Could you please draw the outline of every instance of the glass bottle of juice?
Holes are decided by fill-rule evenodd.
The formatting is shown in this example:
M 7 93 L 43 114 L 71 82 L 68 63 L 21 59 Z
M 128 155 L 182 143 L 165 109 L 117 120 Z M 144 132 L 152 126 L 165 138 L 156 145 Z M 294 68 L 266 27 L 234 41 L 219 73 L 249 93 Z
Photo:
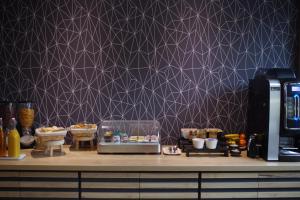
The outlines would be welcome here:
M 6 136 L 3 130 L 3 125 L 2 118 L 0 118 L 0 155 L 1 157 L 6 156 L 7 156 L 6 141 Z
M 11 157 L 19 157 L 20 155 L 20 136 L 16 128 L 16 119 L 14 118 L 13 117 L 10 121 L 10 129 L 8 135 L 8 156 Z

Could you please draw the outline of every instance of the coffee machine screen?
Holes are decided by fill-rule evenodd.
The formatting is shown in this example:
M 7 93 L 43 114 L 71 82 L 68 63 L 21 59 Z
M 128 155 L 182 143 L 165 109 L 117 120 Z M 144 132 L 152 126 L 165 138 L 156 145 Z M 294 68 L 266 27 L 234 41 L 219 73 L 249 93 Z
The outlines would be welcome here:
M 300 86 L 292 86 L 292 92 L 300 92 Z
M 284 84 L 284 91 L 285 107 L 284 105 L 285 113 L 285 129 L 290 130 L 300 130 L 300 83 L 294 83 L 288 82 Z

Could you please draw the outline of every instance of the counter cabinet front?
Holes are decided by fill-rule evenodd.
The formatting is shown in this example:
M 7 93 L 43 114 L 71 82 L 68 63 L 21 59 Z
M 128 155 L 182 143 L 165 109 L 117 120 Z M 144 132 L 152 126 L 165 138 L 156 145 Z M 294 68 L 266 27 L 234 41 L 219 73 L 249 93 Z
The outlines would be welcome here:
M 64 171 L 57 172 L 51 171 L 0 171 L 0 199 L 107 199 L 192 199 L 261 199 L 275 199 L 300 198 L 300 171 L 291 173 L 287 172 L 88 172 L 80 171 L 76 172 Z
M 300 163 L 266 162 L 260 159 L 250 159 L 244 155 L 240 157 L 206 156 L 200 157 L 196 156 L 188 157 L 184 155 L 178 156 L 152 155 L 124 155 L 98 154 L 94 151 L 73 151 L 66 147 L 64 156 L 45 157 L 43 153 L 39 155 L 34 154 L 32 150 L 23 150 L 27 157 L 20 161 L 8 161 L 0 160 L 0 199 L 121 199 L 229 199 L 233 198 L 240 199 L 285 199 L 289 198 L 300 199 Z

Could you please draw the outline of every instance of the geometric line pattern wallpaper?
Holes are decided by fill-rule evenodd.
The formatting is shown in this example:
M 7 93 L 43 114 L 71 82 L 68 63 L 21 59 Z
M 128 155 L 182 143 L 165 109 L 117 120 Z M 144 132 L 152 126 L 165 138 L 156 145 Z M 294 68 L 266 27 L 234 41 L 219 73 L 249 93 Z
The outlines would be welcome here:
M 247 110 L 247 92 L 248 82 L 258 68 L 292 67 L 295 55 L 296 28 L 298 13 L 294 0 L 200 0 L 124 0 L 120 1 L 102 0 L 61 0 L 25 1 L 8 0 L 0 2 L 0 82 L 1 86 L 0 99 L 13 101 L 31 100 L 36 103 L 37 111 L 36 124 L 67 126 L 82 121 L 97 123 L 105 119 L 156 119 L 162 124 L 162 144 L 174 144 L 179 136 L 181 127 L 218 127 L 229 132 L 245 131 Z

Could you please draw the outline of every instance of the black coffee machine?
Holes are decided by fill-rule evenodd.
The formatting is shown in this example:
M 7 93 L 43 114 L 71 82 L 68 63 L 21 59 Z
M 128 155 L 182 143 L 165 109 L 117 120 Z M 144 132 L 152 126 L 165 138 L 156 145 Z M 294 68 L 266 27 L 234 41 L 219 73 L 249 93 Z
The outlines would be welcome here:
M 290 68 L 273 68 L 272 69 L 258 70 L 254 79 L 249 80 L 249 91 L 247 127 L 247 135 L 249 136 L 255 134 L 259 139 L 258 146 L 261 146 L 260 156 L 269 161 L 300 161 L 300 81 L 297 81 L 295 74 Z

